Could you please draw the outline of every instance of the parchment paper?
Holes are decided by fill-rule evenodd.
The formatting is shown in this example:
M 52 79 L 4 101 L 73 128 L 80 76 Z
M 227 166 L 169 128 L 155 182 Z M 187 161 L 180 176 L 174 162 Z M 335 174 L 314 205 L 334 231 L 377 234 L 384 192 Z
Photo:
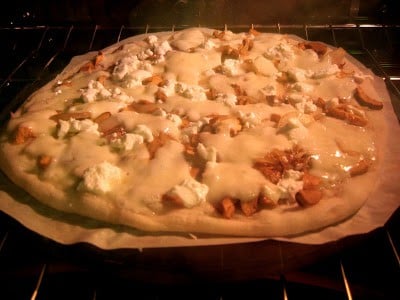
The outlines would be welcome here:
M 193 246 L 227 244 L 265 240 L 265 238 L 248 238 L 211 236 L 205 235 L 165 233 L 161 234 L 149 234 L 123 226 L 115 226 L 75 215 L 68 215 L 54 210 L 41 204 L 16 186 L 0 172 L 0 209 L 29 229 L 37 233 L 62 244 L 72 244 L 80 242 L 86 242 L 103 249 L 132 248 L 142 249 L 146 248 L 184 246 Z M 400 204 L 400 127 L 384 82 L 381 78 L 376 78 L 376 91 L 384 104 L 383 112 L 390 130 L 390 139 L 386 146 L 381 149 L 384 159 L 381 163 L 378 187 L 370 196 L 365 204 L 354 216 L 339 224 L 325 228 L 319 231 L 293 237 L 274 237 L 279 240 L 310 244 L 319 244 L 333 241 L 351 235 L 367 233 L 379 227 L 383 226 Z M 359 68 L 366 70 L 359 62 L 353 61 Z

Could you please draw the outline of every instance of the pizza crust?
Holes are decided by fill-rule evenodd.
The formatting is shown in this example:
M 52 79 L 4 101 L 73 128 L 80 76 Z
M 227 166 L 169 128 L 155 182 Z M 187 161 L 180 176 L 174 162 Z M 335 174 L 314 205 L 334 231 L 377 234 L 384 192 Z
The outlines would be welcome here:
M 374 190 L 379 182 L 375 180 L 380 170 L 375 168 L 362 176 L 353 178 L 342 186 L 342 196 L 325 199 L 316 205 L 305 208 L 295 207 L 282 207 L 261 210 L 249 217 L 238 214 L 233 218 L 228 220 L 215 213 L 210 215 L 205 214 L 202 210 L 195 208 L 183 208 L 173 209 L 163 214 L 156 214 L 148 215 L 131 210 L 122 203 L 105 201 L 101 196 L 87 192 L 81 199 L 76 199 L 76 194 L 67 194 L 52 184 L 39 179 L 35 174 L 29 174 L 23 170 L 18 162 L 20 158 L 19 153 L 14 150 L 10 144 L 2 143 L 1 148 L 0 164 L 3 170 L 18 186 L 27 191 L 35 198 L 47 205 L 58 210 L 73 213 L 82 214 L 91 218 L 115 224 L 124 224 L 144 231 L 155 232 L 185 232 L 243 236 L 266 237 L 293 236 L 325 228 L 343 221 L 354 215 L 368 199 L 368 195 Z M 60 75 L 46 85 L 29 99 L 34 99 L 38 92 L 51 89 L 56 82 L 65 80 L 74 74 L 92 58 L 95 53 L 88 54 L 75 58 L 71 62 Z M 385 146 L 387 131 L 383 117 L 372 112 L 373 123 L 381 134 L 379 144 Z M 103 50 L 103 54 L 111 53 L 122 46 L 131 43 L 140 43 L 149 35 L 141 35 L 120 42 Z M 378 152 L 377 167 L 382 159 Z M 160 37 L 171 33 L 159 33 Z M 211 29 L 200 29 L 211 33 Z

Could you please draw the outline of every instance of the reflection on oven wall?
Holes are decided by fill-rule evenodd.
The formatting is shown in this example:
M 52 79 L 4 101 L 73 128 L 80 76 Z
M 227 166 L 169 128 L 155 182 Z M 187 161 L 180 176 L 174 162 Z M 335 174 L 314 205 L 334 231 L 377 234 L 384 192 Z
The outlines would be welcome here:
M 59 0 L 55 1 L 43 0 L 33 1 L 13 0 L 0 10 L 0 26 L 60 25 L 82 25 L 86 24 L 140 26 L 147 24 L 154 26 L 185 25 L 196 26 L 200 25 L 215 26 L 223 24 L 271 24 L 282 23 L 286 24 L 311 23 L 339 23 L 354 22 L 358 20 L 376 23 L 399 24 L 400 13 L 398 15 L 400 0 L 291 0 L 267 1 L 219 0 L 130 0 L 85 0 L 77 1 Z

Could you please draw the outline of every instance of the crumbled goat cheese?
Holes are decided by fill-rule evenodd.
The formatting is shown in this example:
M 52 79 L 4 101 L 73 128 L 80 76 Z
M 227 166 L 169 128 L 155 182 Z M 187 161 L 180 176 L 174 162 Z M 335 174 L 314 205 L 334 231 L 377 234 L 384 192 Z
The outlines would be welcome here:
M 233 76 L 238 75 L 239 71 L 239 69 L 240 61 L 236 59 L 225 59 L 222 64 L 221 67 L 223 73 L 229 76 Z
M 130 133 L 126 133 L 123 138 L 120 138 L 111 140 L 111 146 L 117 149 L 121 150 L 128 151 L 132 150 L 137 146 L 144 143 L 144 139 L 142 135 Z
M 190 208 L 198 205 L 205 201 L 209 189 L 207 185 L 201 183 L 190 177 L 190 178 L 186 179 L 180 184 L 173 187 L 167 194 L 173 197 L 176 197 L 181 200 L 184 207 Z
M 127 76 L 128 77 L 134 78 L 134 75 L 131 74 L 137 71 L 142 70 L 147 71 L 151 73 L 153 71 L 153 67 L 151 65 L 148 61 L 141 61 L 138 57 L 137 55 L 129 55 L 131 56 L 126 56 L 124 57 L 119 61 L 118 62 L 114 68 L 112 73 L 112 77 L 114 80 L 121 81 L 125 80 Z
M 281 195 L 280 197 L 283 198 L 295 199 L 295 197 L 296 193 L 303 189 L 303 183 L 302 179 L 303 173 L 298 171 L 292 170 L 288 170 L 283 174 L 283 178 L 278 182 L 277 187 L 279 188 Z
M 294 58 L 295 54 L 290 44 L 282 42 L 270 48 L 263 54 L 266 58 L 271 59 L 281 59 L 279 60 L 286 59 L 290 59 Z
M 86 190 L 94 193 L 101 194 L 105 193 L 110 192 L 115 184 L 122 179 L 123 175 L 123 171 L 119 168 L 108 162 L 103 162 L 101 163 L 90 167 L 84 171 L 82 180 L 78 186 L 78 190 Z
M 245 128 L 253 128 L 261 123 L 262 121 L 254 112 L 244 113 L 240 111 L 239 112 L 239 118 L 240 118 L 242 123 Z
M 194 101 L 202 101 L 207 100 L 207 96 L 204 88 L 200 86 L 194 85 L 190 85 L 183 83 L 179 82 L 175 84 L 175 92 L 180 95 L 186 98 L 190 99 Z
M 220 93 L 216 95 L 215 101 L 218 102 L 222 103 L 229 107 L 233 107 L 235 106 L 237 102 L 237 98 L 236 95 L 232 94 L 226 94 Z
M 88 103 L 107 98 L 111 96 L 112 94 L 110 91 L 105 88 L 101 82 L 93 80 L 90 80 L 88 84 L 88 88 L 83 90 L 81 96 L 84 101 L 84 102 Z
M 89 119 L 79 120 L 77 120 L 72 118 L 67 121 L 61 120 L 59 120 L 59 126 L 57 134 L 57 137 L 60 139 L 64 138 L 67 134 L 71 133 L 76 134 L 80 132 L 85 132 L 94 134 L 98 136 L 100 136 L 100 132 L 98 130 L 98 124 Z

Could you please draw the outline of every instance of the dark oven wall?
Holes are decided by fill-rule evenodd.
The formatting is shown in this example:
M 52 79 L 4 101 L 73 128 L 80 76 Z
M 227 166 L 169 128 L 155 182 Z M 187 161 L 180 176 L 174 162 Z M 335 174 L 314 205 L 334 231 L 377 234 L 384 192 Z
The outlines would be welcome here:
M 86 24 L 136 26 L 147 24 L 155 26 L 182 25 L 206 25 L 211 26 L 226 24 L 307 23 L 343 23 L 362 20 L 377 23 L 398 23 L 397 0 L 327 0 L 323 1 L 315 0 L 300 1 L 296 0 L 264 1 L 220 0 L 155 0 L 151 1 L 95 0 L 70 1 L 66 0 L 51 1 L 45 0 L 35 1 L 17 0 L 8 2 L 7 8 L 3 7 L 0 13 L 2 26 L 7 25 L 12 26 Z

